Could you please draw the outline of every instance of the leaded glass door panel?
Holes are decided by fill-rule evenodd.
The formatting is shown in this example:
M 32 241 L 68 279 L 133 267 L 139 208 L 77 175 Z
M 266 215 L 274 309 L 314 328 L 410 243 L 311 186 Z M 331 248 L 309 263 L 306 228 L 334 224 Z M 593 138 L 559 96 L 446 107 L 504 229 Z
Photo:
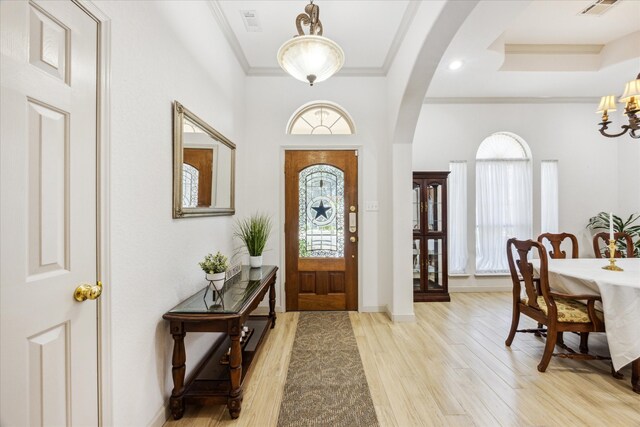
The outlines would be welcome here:
M 285 168 L 286 216 L 286 310 L 357 310 L 357 157 L 355 151 L 315 151 L 287 151 Z

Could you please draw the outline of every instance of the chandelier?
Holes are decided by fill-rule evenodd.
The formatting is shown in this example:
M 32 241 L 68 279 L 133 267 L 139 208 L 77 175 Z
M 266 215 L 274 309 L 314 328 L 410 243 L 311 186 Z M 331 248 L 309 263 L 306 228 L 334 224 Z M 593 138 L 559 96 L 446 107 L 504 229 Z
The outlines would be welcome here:
M 309 82 L 312 87 L 315 82 L 324 81 L 340 70 L 344 62 L 344 53 L 341 47 L 333 41 L 323 36 L 323 27 L 319 17 L 319 7 L 311 0 L 310 4 L 305 6 L 305 12 L 298 15 L 295 22 L 298 34 L 281 46 L 277 54 L 278 64 L 289 74 L 298 80 L 305 82 Z M 302 25 L 309 26 L 309 35 L 304 34 Z
M 640 73 L 635 79 L 626 83 L 624 92 L 618 102 L 626 103 L 624 113 L 628 118 L 630 124 L 621 126 L 622 131 L 615 134 L 611 134 L 606 132 L 610 123 L 608 113 L 612 111 L 616 111 L 616 107 L 615 96 L 611 95 L 602 97 L 598 108 L 597 113 L 602 113 L 602 122 L 598 124 L 601 126 L 599 130 L 603 136 L 611 138 L 622 136 L 628 132 L 631 137 L 635 139 L 640 138 L 640 133 L 637 132 L 640 130 L 640 118 L 638 118 L 637 113 L 640 112 L 639 104 L 640 100 Z

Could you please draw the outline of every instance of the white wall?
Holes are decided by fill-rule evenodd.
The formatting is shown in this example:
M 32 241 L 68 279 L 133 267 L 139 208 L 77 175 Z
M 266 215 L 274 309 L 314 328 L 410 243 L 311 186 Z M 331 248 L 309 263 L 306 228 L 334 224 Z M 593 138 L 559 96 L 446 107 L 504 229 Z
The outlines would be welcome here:
M 98 7 L 111 18 L 111 261 L 112 282 L 104 285 L 109 287 L 112 311 L 113 424 L 119 426 L 140 426 L 164 422 L 166 401 L 172 389 L 171 370 L 172 340 L 162 314 L 206 284 L 197 263 L 206 253 L 218 250 L 228 253 L 232 250 L 231 235 L 232 217 L 215 217 L 172 220 L 172 102 L 176 99 L 242 148 L 244 75 L 223 36 L 216 27 L 205 2 L 97 2 Z M 188 370 L 200 359 L 211 340 L 210 336 L 189 334 L 186 341 Z
M 640 144 L 630 145 L 624 138 L 606 139 L 597 132 L 598 115 L 594 114 L 594 105 L 587 104 L 425 104 L 422 109 L 413 145 L 413 170 L 448 170 L 450 160 L 466 160 L 468 167 L 468 237 L 469 259 L 467 271 L 471 276 L 467 278 L 450 278 L 450 289 L 484 286 L 489 287 L 510 286 L 508 279 L 491 277 L 474 277 L 475 265 L 475 172 L 474 161 L 477 148 L 484 138 L 497 131 L 510 131 L 522 137 L 531 148 L 533 159 L 533 238 L 540 234 L 540 160 L 559 160 L 559 229 L 579 236 L 580 257 L 593 257 L 590 234 L 586 227 L 588 218 L 602 211 L 627 212 L 631 210 L 640 211 L 638 188 L 638 160 Z M 621 147 L 626 148 L 623 155 Z
M 367 212 L 364 208 L 364 201 L 390 200 L 386 184 L 379 174 L 380 170 L 388 166 L 388 154 L 385 79 L 378 77 L 335 77 L 311 87 L 288 76 L 276 77 L 248 77 L 245 95 L 248 121 L 246 125 L 245 144 L 238 152 L 238 178 L 237 195 L 239 212 L 249 213 L 257 211 L 269 213 L 274 218 L 276 226 L 264 255 L 264 263 L 280 266 L 276 306 L 284 310 L 284 287 L 285 261 L 283 248 L 284 228 L 284 149 L 306 149 L 359 148 L 359 255 L 360 278 L 359 305 L 361 311 L 380 311 L 387 304 L 391 283 L 380 278 L 389 276 L 391 249 L 382 237 L 389 224 L 379 219 L 379 212 Z M 337 103 L 347 111 L 354 120 L 357 130 L 356 135 L 286 135 L 285 128 L 291 115 L 302 105 L 315 100 L 327 100 Z
M 618 214 L 625 220 L 633 213 L 640 213 L 640 140 L 631 138 L 627 135 L 617 138 L 611 141 L 617 144 L 618 152 Z M 622 123 L 622 120 L 616 120 L 614 124 L 610 125 L 610 129 L 615 129 L 616 126 Z

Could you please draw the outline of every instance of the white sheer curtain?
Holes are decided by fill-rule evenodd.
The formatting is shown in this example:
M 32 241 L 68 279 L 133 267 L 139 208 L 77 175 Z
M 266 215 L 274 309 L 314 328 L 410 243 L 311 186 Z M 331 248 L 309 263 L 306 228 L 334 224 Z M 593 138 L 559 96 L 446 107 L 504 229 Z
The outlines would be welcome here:
M 508 271 L 508 265 L 506 255 L 506 243 L 509 238 L 514 237 L 521 239 L 528 239 L 532 237 L 532 198 L 531 165 L 529 159 L 490 159 L 486 160 L 478 159 L 476 163 L 476 273 L 503 273 Z
M 467 235 L 467 165 L 466 161 L 453 161 L 449 163 L 450 170 L 448 199 L 449 203 L 448 210 L 449 217 L 448 221 L 449 235 L 448 267 L 449 273 L 454 274 L 466 273 L 466 269 L 468 258 Z
M 559 201 L 558 184 L 558 162 L 555 160 L 541 161 L 541 233 L 559 233 L 559 227 L 558 223 L 559 211 L 558 205 Z

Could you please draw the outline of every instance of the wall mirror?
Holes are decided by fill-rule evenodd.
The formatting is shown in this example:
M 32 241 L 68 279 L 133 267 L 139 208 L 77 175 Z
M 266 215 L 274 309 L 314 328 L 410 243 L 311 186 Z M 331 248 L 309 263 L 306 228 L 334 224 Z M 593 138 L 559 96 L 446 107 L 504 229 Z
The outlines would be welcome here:
M 195 216 L 233 215 L 236 211 L 234 202 L 235 196 L 235 145 L 229 140 L 181 104 L 175 100 L 173 109 L 174 151 L 173 218 L 180 218 Z

